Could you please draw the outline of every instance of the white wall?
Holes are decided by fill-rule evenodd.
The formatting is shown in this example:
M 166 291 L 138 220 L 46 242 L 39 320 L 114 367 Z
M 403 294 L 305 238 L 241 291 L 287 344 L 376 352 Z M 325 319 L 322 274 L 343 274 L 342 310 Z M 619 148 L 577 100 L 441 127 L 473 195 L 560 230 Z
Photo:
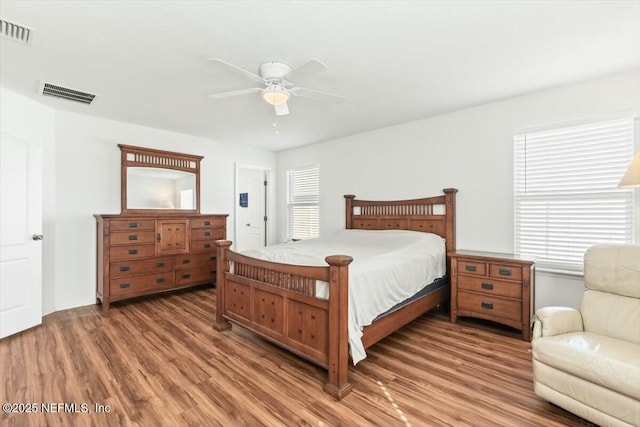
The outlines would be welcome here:
M 513 249 L 513 133 L 534 128 L 568 125 L 591 120 L 607 119 L 618 116 L 638 115 L 640 108 L 640 70 L 633 71 L 486 104 L 409 123 L 281 152 L 278 156 L 279 200 L 286 200 L 285 170 L 318 162 L 320 166 L 321 233 L 344 227 L 344 207 L 343 194 L 351 193 L 363 199 L 394 199 L 415 198 L 439 194 L 444 187 L 459 188 L 457 203 L 457 248 L 511 253 Z M 538 273 L 537 277 L 536 306 L 559 304 L 578 305 L 583 286 L 582 279 Z M 285 209 L 281 204 L 279 212 L 280 240 L 285 236 Z
M 201 165 L 201 213 L 229 213 L 227 236 L 232 239 L 234 227 L 233 221 L 235 162 L 246 162 L 275 170 L 277 156 L 269 151 L 246 147 L 155 129 L 54 110 L 30 99 L 0 87 L 0 130 L 22 139 L 38 142 L 43 146 L 43 174 L 44 178 L 43 215 L 43 315 L 59 310 L 95 303 L 96 271 L 96 224 L 93 214 L 120 213 L 120 158 L 119 143 L 194 154 L 205 156 Z M 271 204 L 274 210 L 268 214 L 275 218 L 275 197 Z M 270 234 L 275 235 L 276 223 L 271 225 Z
M 120 213 L 120 171 L 118 143 L 203 155 L 201 209 L 203 213 L 234 213 L 234 163 L 249 164 L 277 170 L 269 217 L 279 219 L 277 236 L 275 222 L 271 223 L 268 235 L 277 237 L 272 242 L 284 239 L 285 212 L 283 203 L 276 212 L 277 200 L 285 200 L 284 171 L 295 166 L 319 163 L 321 170 L 321 233 L 344 227 L 344 204 L 342 195 L 348 193 L 369 199 L 410 198 L 436 194 L 444 187 L 458 187 L 458 248 L 508 252 L 513 249 L 512 138 L 515 131 L 537 127 L 610 117 L 618 113 L 639 115 L 640 107 L 640 70 L 484 105 L 418 121 L 275 154 L 267 151 L 139 126 L 54 110 L 0 87 L 0 130 L 42 142 L 44 155 L 43 294 L 43 313 L 95 303 L 95 213 Z M 582 279 L 538 273 L 536 305 L 566 304 L 578 306 L 582 288 Z M 230 215 L 227 232 L 233 237 L 234 223 Z
M 234 191 L 234 163 L 240 161 L 275 169 L 276 155 L 269 151 L 223 143 L 207 139 L 129 124 L 58 111 L 55 120 L 56 160 L 56 188 L 57 211 L 55 221 L 55 253 L 64 256 L 57 256 L 55 264 L 55 310 L 95 303 L 96 245 L 96 226 L 93 214 L 120 213 L 120 151 L 116 144 L 140 146 L 205 156 L 201 164 L 201 213 L 229 213 L 227 235 L 232 239 L 234 227 L 233 209 L 235 200 Z

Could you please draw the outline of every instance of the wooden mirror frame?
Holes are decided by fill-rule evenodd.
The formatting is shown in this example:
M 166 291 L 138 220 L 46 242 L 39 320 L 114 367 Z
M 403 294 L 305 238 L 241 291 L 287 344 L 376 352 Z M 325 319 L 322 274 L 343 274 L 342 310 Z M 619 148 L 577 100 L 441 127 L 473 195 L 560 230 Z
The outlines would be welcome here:
M 200 156 L 154 149 L 117 144 L 121 151 L 121 214 L 134 213 L 139 214 L 144 213 L 148 214 L 171 213 L 200 213 L 200 162 L 204 157 Z M 195 178 L 195 209 L 132 209 L 128 208 L 127 199 L 127 172 L 129 167 L 141 167 L 176 170 L 194 174 Z

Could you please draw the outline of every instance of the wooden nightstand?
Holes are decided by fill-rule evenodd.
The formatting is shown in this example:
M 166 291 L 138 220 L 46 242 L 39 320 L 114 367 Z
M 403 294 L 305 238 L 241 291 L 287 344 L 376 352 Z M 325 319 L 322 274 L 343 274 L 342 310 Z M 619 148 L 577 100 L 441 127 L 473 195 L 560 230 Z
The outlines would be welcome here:
M 535 260 L 509 254 L 460 250 L 448 254 L 451 260 L 451 322 L 456 323 L 458 316 L 466 316 L 480 318 L 507 325 L 522 331 L 523 339 L 530 342 L 534 295 Z

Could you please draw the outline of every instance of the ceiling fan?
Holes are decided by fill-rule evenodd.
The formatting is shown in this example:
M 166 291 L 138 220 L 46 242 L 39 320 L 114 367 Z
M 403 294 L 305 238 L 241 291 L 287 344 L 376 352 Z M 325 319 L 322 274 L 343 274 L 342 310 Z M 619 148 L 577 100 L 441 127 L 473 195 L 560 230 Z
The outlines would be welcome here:
M 280 116 L 289 114 L 288 102 L 293 95 L 323 101 L 327 100 L 334 101 L 345 99 L 341 95 L 295 86 L 291 81 L 305 75 L 309 75 L 327 69 L 326 65 L 316 59 L 312 59 L 295 69 L 284 63 L 272 61 L 266 62 L 260 65 L 257 74 L 217 58 L 208 58 L 207 60 L 214 61 L 224 65 L 263 85 L 263 86 L 224 92 L 208 95 L 214 99 L 218 99 L 240 95 L 256 93 L 260 93 L 265 102 L 274 106 L 276 115 Z

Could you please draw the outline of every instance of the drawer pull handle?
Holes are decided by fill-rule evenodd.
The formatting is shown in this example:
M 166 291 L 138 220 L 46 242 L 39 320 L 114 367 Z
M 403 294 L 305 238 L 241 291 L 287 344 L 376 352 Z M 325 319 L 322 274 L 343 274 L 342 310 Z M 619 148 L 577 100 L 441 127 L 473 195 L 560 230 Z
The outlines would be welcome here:
M 157 262 L 156 266 L 158 267 L 156 268 L 160 268 L 165 266 L 165 263 L 163 262 Z
M 190 278 L 190 274 L 183 274 L 182 277 L 183 279 L 187 279 Z
M 500 275 L 507 276 L 511 276 L 512 272 L 510 269 L 499 269 L 498 272 Z
M 481 285 L 482 289 L 493 290 L 494 285 L 491 283 L 481 283 Z
M 121 283 L 120 286 L 121 289 L 129 288 L 130 286 L 130 284 L 128 283 Z
M 206 243 L 205 245 L 204 243 L 204 248 L 208 249 L 211 248 L 211 244 L 210 243 Z
M 192 261 L 189 259 L 183 259 L 182 263 L 184 264 L 188 264 Z
M 211 221 L 207 220 L 205 220 L 204 223 L 204 225 L 208 226 L 211 225 Z
M 129 249 L 128 252 L 128 254 L 133 255 L 138 254 L 138 250 L 136 249 Z
M 477 269 L 478 268 L 474 265 L 465 265 L 465 270 L 468 271 L 475 272 Z
M 128 266 L 121 266 L 120 269 L 121 272 L 129 271 L 130 269 L 130 267 Z
M 128 222 L 128 227 L 132 228 L 136 228 L 138 227 L 138 223 L 136 222 L 130 222 L 129 224 Z
M 487 302 L 481 302 L 481 306 L 482 308 L 492 310 L 493 308 L 493 303 Z
M 211 256 L 210 259 L 212 261 L 216 260 L 216 256 Z
M 207 231 L 203 234 L 208 237 L 211 236 L 211 232 L 209 231 Z
M 128 240 L 133 241 L 138 240 L 138 236 L 136 235 L 129 235 L 128 238 Z
M 163 277 L 159 277 L 161 278 L 157 278 L 156 281 L 157 283 L 161 283 L 165 282 L 165 278 Z

